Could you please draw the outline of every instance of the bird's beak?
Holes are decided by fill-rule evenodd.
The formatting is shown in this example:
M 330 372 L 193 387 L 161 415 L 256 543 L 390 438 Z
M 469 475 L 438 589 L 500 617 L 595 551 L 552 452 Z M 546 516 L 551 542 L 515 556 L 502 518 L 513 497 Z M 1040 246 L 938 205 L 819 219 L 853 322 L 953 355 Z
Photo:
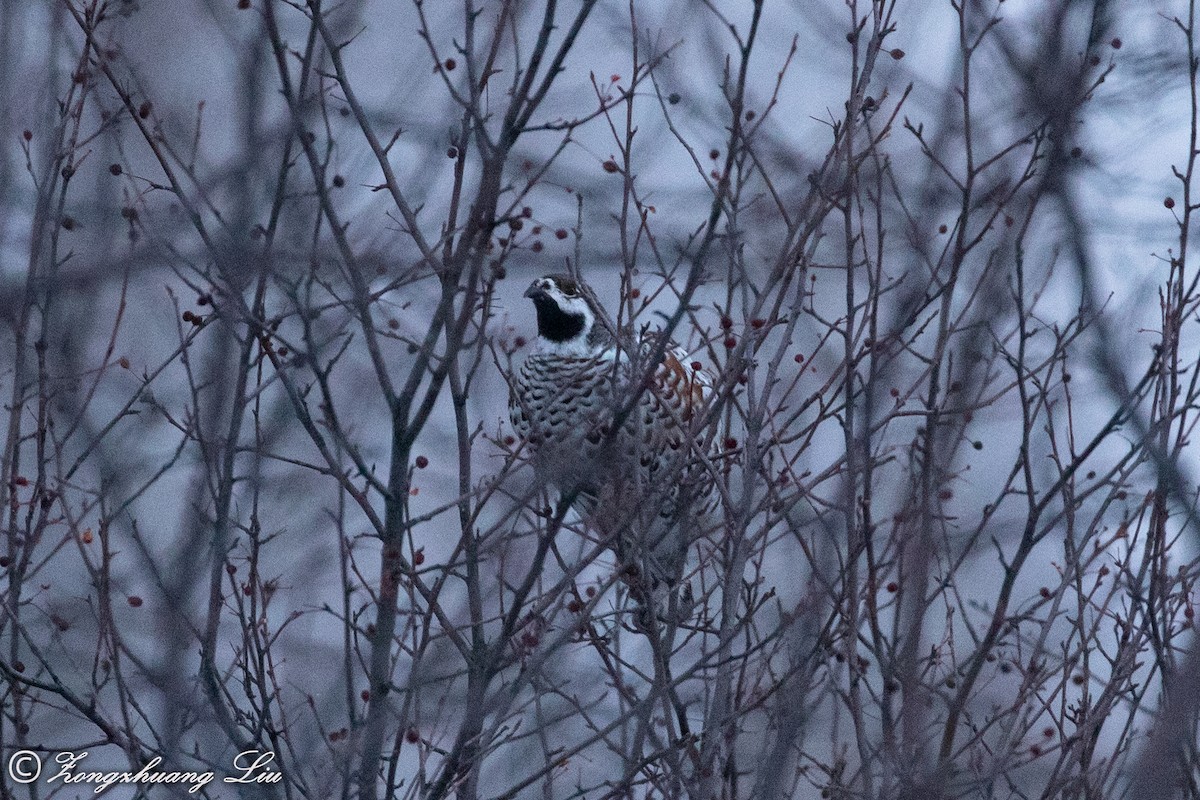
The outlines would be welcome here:
M 532 299 L 546 296 L 545 290 L 540 286 L 538 282 L 534 282 L 524 293 L 524 297 Z

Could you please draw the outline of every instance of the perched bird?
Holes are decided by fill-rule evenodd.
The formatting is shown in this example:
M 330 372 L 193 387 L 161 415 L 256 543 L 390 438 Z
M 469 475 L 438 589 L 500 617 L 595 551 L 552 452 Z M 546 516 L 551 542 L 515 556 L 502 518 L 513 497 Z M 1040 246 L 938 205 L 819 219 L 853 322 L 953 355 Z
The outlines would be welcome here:
M 510 416 L 540 480 L 558 489 L 564 497 L 575 497 L 583 517 L 611 539 L 622 565 L 650 578 L 651 589 L 662 583 L 672 587 L 682 573 L 688 547 L 702 517 L 712 510 L 712 466 L 700 444 L 702 412 L 711 390 L 711 381 L 697 363 L 685 364 L 686 355 L 676 347 L 664 347 L 656 363 L 651 363 L 660 343 L 656 335 L 645 335 L 636 341 L 621 341 L 589 288 L 568 275 L 550 275 L 535 280 L 524 295 L 533 301 L 539 334 L 534 349 L 516 373 L 510 398 Z

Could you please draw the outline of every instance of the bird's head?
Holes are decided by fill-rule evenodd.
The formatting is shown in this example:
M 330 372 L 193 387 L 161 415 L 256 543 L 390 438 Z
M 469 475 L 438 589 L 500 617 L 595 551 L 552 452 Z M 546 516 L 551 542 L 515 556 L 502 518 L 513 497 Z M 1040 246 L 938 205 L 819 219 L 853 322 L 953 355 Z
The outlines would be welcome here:
M 602 343 L 597 324 L 598 311 L 588 291 L 572 277 L 565 275 L 549 275 L 535 280 L 524 294 L 534 302 L 541 348 L 567 355 L 592 355 Z

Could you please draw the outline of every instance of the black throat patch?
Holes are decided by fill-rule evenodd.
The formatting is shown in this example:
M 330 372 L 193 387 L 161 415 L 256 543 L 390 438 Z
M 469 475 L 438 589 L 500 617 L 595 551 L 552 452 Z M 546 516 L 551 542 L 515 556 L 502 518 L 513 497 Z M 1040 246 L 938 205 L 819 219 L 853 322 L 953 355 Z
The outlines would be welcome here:
M 585 316 L 565 313 L 553 300 L 545 296 L 534 297 L 534 302 L 537 318 L 539 336 L 553 342 L 560 343 L 568 341 L 576 337 L 583 331 L 585 324 Z

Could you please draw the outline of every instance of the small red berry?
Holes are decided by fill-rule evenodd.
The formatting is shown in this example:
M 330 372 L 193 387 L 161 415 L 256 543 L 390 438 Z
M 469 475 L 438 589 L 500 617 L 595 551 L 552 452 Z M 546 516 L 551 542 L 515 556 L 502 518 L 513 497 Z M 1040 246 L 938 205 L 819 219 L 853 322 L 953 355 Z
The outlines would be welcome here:
M 134 595 L 127 598 L 128 604 L 132 607 L 137 608 L 143 606 L 143 599 L 138 596 Z
M 1168 209 L 1174 208 L 1175 204 L 1175 200 L 1171 197 L 1166 197 L 1163 202 L 1164 206 Z
M 118 359 L 118 363 L 121 368 L 125 369 L 129 369 L 130 365 L 129 359 L 123 356 Z
M 555 235 L 557 239 L 562 240 L 567 238 L 568 233 L 565 229 L 561 229 L 556 230 Z
M 737 439 L 733 437 L 727 437 L 724 442 L 725 449 L 730 450 L 737 448 L 738 443 Z
M 417 743 L 420 739 L 419 734 L 415 728 L 409 728 L 405 736 L 407 742 L 411 744 Z
M 525 337 L 521 336 L 517 336 L 514 340 L 515 347 L 520 348 L 524 347 L 526 345 L 526 341 Z
M 414 552 L 413 559 L 414 565 L 419 566 L 423 564 L 425 560 L 425 555 L 422 548 Z
M 615 173 L 619 171 L 619 167 L 615 161 L 610 159 L 605 161 L 602 166 L 604 170 L 609 173 Z
M 733 327 L 733 321 L 729 317 L 723 316 L 720 321 L 720 325 L 723 329 L 727 330 Z
M 123 170 L 122 166 L 118 163 L 114 163 L 109 166 L 109 170 L 110 174 L 114 176 L 118 176 L 122 174 Z
M 1051 590 L 1047 587 L 1040 587 L 1039 593 L 1043 598 L 1047 598 L 1051 597 Z
M 574 613 L 579 613 L 581 606 L 578 601 L 573 599 L 567 604 L 567 608 L 569 612 Z
M 370 690 L 365 689 L 360 692 L 360 697 L 364 702 L 368 702 L 370 699 Z
M 724 339 L 724 346 L 728 349 L 732 349 L 736 347 L 737 343 L 736 339 L 732 337 Z
M 948 229 L 947 225 L 945 224 L 941 224 L 938 229 L 939 233 L 943 234 L 947 233 Z
M 905 55 L 905 51 L 899 48 L 895 48 L 890 51 L 891 57 L 896 60 L 902 59 Z
M 635 288 L 630 291 L 629 295 L 631 299 L 636 299 L 640 297 L 640 289 Z
M 458 148 L 453 146 L 452 146 L 447 149 L 446 154 L 448 158 L 452 159 L 456 159 L 459 154 Z
M 33 135 L 31 131 L 27 129 L 28 130 L 24 130 L 22 136 L 26 142 L 31 141 Z
M 596 589 L 592 586 L 588 586 L 585 591 L 585 594 L 590 598 L 594 597 L 596 593 Z
M 337 188 L 341 188 L 345 186 L 345 181 L 344 177 L 339 174 L 334 176 L 332 180 L 333 186 Z
M 447 58 L 443 63 L 443 68 L 447 71 L 452 71 L 457 67 L 456 60 L 452 58 Z
M 418 469 L 424 469 L 428 466 L 429 462 L 426 456 L 422 455 L 418 455 L 415 460 L 415 463 Z
M 898 584 L 894 581 L 887 583 L 885 589 L 890 593 L 894 593 L 898 591 Z
M 142 119 L 146 119 L 150 116 L 152 109 L 152 105 L 149 101 L 145 101 L 138 107 L 138 116 Z
M 1121 49 L 1123 43 L 1120 38 L 1113 38 L 1110 43 L 1113 49 Z
M 804 356 L 799 353 L 795 354 L 793 359 L 796 363 L 800 364 L 804 362 Z
M 536 253 L 542 251 L 544 246 L 540 239 L 532 243 L 530 247 L 531 251 Z
M 715 160 L 719 158 L 720 154 L 719 150 L 715 149 L 711 149 L 709 154 L 709 158 Z

